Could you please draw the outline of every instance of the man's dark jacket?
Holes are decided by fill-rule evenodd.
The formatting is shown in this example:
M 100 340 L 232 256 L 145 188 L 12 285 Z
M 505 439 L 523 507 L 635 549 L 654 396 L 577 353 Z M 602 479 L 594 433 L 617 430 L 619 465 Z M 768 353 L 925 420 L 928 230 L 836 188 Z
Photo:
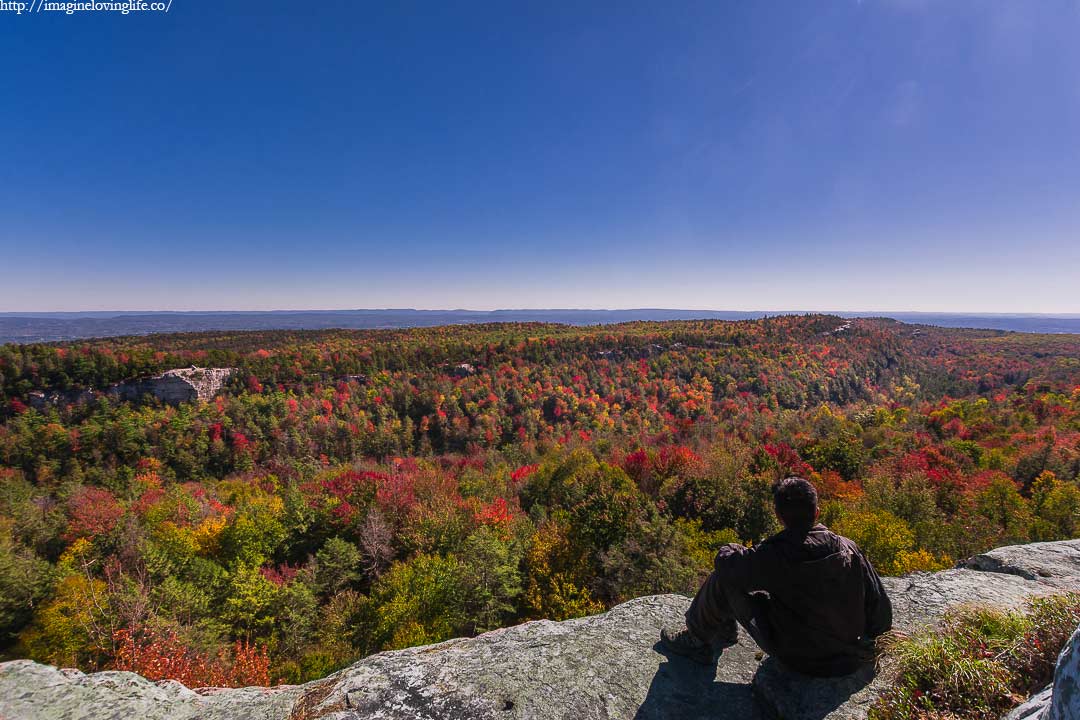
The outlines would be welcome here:
M 892 607 L 879 576 L 854 542 L 817 524 L 807 532 L 784 530 L 751 549 L 736 545 L 723 547 L 714 560 L 717 579 L 730 592 L 766 591 L 770 598 L 763 617 L 755 619 L 764 626 L 772 647 L 766 649 L 794 669 L 811 675 L 838 675 L 852 672 L 867 659 L 874 638 L 892 628 Z

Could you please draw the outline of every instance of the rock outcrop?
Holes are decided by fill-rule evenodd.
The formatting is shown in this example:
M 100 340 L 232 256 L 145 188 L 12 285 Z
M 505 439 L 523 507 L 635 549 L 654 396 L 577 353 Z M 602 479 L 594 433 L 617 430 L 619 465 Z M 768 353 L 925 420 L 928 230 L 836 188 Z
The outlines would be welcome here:
M 454 377 L 462 378 L 471 376 L 476 374 L 477 370 L 472 364 L 463 362 L 453 366 L 451 372 Z
M 93 401 L 98 396 L 93 390 L 77 389 L 68 391 L 52 390 L 47 392 L 43 391 L 33 391 L 28 394 L 27 399 L 29 405 L 39 411 L 46 411 L 53 407 L 63 407 L 71 405 L 82 405 Z
M 92 402 L 101 395 L 107 395 L 119 400 L 134 401 L 151 396 L 164 403 L 176 405 L 185 402 L 210 400 L 218 394 L 234 371 L 230 368 L 201 368 L 193 367 L 173 369 L 156 376 L 130 380 L 114 384 L 102 391 L 89 389 L 33 391 L 26 396 L 27 404 L 40 411 L 45 412 L 52 408 L 86 404 Z
M 147 395 L 152 396 L 164 403 L 175 404 L 192 401 L 205 401 L 211 399 L 220 392 L 233 371 L 229 368 L 200 368 L 194 367 L 168 370 L 157 376 L 119 383 L 109 388 L 108 392 L 120 400 L 137 400 Z
M 1080 717 L 1080 628 L 1073 635 L 1059 656 L 1052 687 L 1052 696 L 1046 720 L 1068 720 Z
M 1030 580 L 1067 589 L 1076 589 L 1076 550 L 1080 541 L 1067 541 L 1065 542 L 1045 542 L 1001 547 L 973 557 L 961 562 L 960 567 L 978 570 L 1015 575 Z
M 656 643 L 661 627 L 679 624 L 690 600 L 673 594 L 639 598 L 599 615 L 563 622 L 539 621 L 443 643 L 374 655 L 322 680 L 291 687 L 190 690 L 174 682 L 153 683 L 127 672 L 85 674 L 22 661 L 0 664 L 0 718 L 30 720 L 148 719 L 265 720 L 475 720 L 625 718 L 629 720 L 810 720 L 862 718 L 886 681 L 867 672 L 835 680 L 811 679 L 790 672 L 772 658 L 763 658 L 749 637 L 725 651 L 714 671 L 667 653 Z M 969 602 L 1017 608 L 1030 596 L 1080 589 L 1080 540 L 1003 548 L 971 560 L 964 568 L 885 579 L 894 604 L 896 627 L 906 630 L 937 621 L 947 609 Z
M 1063 649 L 1058 658 L 1053 683 L 1007 715 L 1006 720 L 1072 720 L 1080 717 L 1080 628 L 1078 628 Z
M 1015 708 L 1005 716 L 1004 720 L 1044 720 L 1045 714 L 1048 710 L 1052 697 L 1052 684 L 1033 696 L 1026 702 Z

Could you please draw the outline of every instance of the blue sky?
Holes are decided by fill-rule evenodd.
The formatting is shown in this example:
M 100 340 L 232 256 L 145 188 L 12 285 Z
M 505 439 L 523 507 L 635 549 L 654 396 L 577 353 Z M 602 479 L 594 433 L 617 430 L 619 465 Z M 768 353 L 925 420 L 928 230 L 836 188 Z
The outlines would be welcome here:
M 1080 4 L 996 0 L 646 3 L 301 3 L 174 0 L 169 14 L 0 14 L 0 264 L 0 311 L 142 309 L 651 307 L 1080 313 Z

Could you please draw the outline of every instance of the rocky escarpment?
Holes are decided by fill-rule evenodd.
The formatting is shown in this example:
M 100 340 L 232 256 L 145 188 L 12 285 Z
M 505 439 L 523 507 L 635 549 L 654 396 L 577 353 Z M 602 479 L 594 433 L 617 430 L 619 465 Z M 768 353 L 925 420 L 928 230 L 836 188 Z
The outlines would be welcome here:
M 87 675 L 20 660 L 0 665 L 0 717 L 30 720 L 120 718 L 234 720 L 257 718 L 264 720 L 476 720 L 618 718 L 638 720 L 769 720 L 809 720 L 863 718 L 885 681 L 868 673 L 835 680 L 816 680 L 791 673 L 769 657 L 764 659 L 748 637 L 724 653 L 714 671 L 668 654 L 656 643 L 661 627 L 679 624 L 690 600 L 674 594 L 635 599 L 600 615 L 563 622 L 537 621 L 469 638 L 371 656 L 323 680 L 295 687 L 190 690 L 174 682 L 152 683 L 131 673 L 107 672 Z M 1080 540 L 1001 548 L 948 571 L 885 579 L 895 607 L 897 628 L 908 630 L 938 620 L 947 609 L 967 602 L 1017 608 L 1029 596 L 1080 588 Z
M 201 368 L 193 367 L 168 370 L 159 375 L 116 383 L 101 391 L 88 389 L 36 391 L 29 392 L 25 400 L 31 407 L 44 412 L 53 407 L 89 404 L 102 395 L 125 401 L 136 401 L 148 396 L 167 404 L 177 405 L 185 402 L 210 400 L 218 394 L 234 371 L 230 368 Z
M 175 404 L 192 401 L 205 401 L 213 398 L 221 390 L 233 371 L 229 368 L 201 368 L 193 367 L 168 370 L 157 376 L 124 382 L 112 386 L 107 392 L 121 400 L 137 400 L 148 395 L 164 403 Z

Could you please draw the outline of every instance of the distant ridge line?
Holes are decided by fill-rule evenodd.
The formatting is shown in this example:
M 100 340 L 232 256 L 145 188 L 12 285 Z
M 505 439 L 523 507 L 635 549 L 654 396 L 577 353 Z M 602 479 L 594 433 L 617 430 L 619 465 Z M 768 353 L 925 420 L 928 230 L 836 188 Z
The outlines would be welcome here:
M 1080 315 L 1003 314 L 910 312 L 786 311 L 747 311 L 640 308 L 636 309 L 536 309 L 454 310 L 377 309 L 329 310 L 221 311 L 92 311 L 82 312 L 0 313 L 0 343 L 22 343 L 88 339 L 99 337 L 209 331 L 354 329 L 389 329 L 489 322 L 545 322 L 579 325 L 611 324 L 624 322 L 714 319 L 719 320 L 750 320 L 779 315 L 827 314 L 850 318 L 859 317 L 890 318 L 904 322 L 948 327 L 1047 333 L 1080 333 Z
M 501 308 L 486 310 L 464 308 L 444 309 L 389 308 L 295 309 L 282 308 L 267 310 L 105 310 L 81 311 L 0 311 L 0 318 L 111 318 L 127 316 L 188 315 L 347 314 L 366 314 L 405 313 L 430 314 L 582 313 L 695 313 L 766 316 L 819 314 L 846 317 L 946 317 L 1080 319 L 1080 313 L 993 312 L 958 311 L 872 310 L 790 309 L 771 309 L 731 310 L 645 307 L 635 308 L 553 308 Z

